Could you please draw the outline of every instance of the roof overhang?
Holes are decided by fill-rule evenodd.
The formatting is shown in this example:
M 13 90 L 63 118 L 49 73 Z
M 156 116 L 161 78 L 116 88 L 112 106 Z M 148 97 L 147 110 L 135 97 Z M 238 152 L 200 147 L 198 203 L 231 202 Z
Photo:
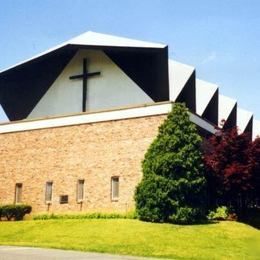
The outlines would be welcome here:
M 145 42 L 90 32 L 88 32 L 79 36 L 46 51 L 40 54 L 0 72 L 0 102 L 6 114 L 11 121 L 25 119 L 29 114 L 71 59 L 79 49 L 91 49 L 103 51 L 156 102 L 165 101 L 169 101 L 168 66 L 168 47 L 165 45 Z
M 143 41 L 135 40 L 123 37 L 120 37 L 88 31 L 80 35 L 62 43 L 51 48 L 32 57 L 28 59 L 18 63 L 10 67 L 0 71 L 0 75 L 4 72 L 8 71 L 21 65 L 37 59 L 44 56 L 48 54 L 59 50 L 65 47 L 72 46 L 84 46 L 88 48 L 135 48 L 140 49 L 138 48 L 147 49 L 162 49 L 167 48 L 167 45 L 163 44 L 147 42 Z

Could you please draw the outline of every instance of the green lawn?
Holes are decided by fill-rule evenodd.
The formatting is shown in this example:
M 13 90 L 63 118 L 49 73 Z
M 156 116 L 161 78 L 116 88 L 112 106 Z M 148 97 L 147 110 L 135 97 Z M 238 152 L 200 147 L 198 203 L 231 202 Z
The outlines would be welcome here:
M 233 222 L 222 222 L 215 224 L 187 226 L 182 226 L 167 224 L 159 224 L 147 223 L 136 220 L 120 219 L 89 219 L 81 220 L 70 219 L 66 220 L 56 220 L 12 222 L 0 222 L 0 244 L 5 245 L 17 245 L 69 249 L 131 255 L 160 257 L 180 259 L 259 259 L 260 252 L 256 253 L 257 245 L 260 249 L 260 231 L 244 224 Z

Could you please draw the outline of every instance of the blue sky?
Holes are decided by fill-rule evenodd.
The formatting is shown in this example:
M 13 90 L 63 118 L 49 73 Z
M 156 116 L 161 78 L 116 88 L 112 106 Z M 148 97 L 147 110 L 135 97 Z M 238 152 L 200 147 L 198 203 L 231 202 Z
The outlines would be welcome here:
M 256 119 L 260 119 L 260 1 L 255 0 L 227 0 L 210 1 L 199 0 L 195 1 L 191 0 L 111 0 L 44 0 L 40 1 L 30 0 L 7 0 L 1 1 L 0 16 L 0 70 L 21 61 L 79 34 L 89 30 L 148 41 L 165 43 L 169 45 L 169 56 L 176 60 L 196 67 L 196 72 L 198 78 L 218 84 L 220 88 L 220 93 L 238 100 L 240 107 L 252 111 Z M 0 120 L 4 117 L 0 112 Z

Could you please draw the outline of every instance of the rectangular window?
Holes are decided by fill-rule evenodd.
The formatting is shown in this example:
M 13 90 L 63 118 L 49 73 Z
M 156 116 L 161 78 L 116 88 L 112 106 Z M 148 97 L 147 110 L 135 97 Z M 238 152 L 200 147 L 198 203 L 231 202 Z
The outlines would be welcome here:
M 118 200 L 119 196 L 119 177 L 112 177 L 111 180 L 111 199 L 114 200 Z
M 53 201 L 52 200 L 52 190 L 53 182 L 46 182 L 45 198 L 46 203 L 49 202 Z
M 78 180 L 77 185 L 77 200 L 78 202 L 82 202 L 84 199 L 84 181 L 85 183 L 84 179 L 80 179 L 82 180 Z
M 22 201 L 22 183 L 16 183 L 15 188 L 15 203 L 21 203 Z
M 67 204 L 68 202 L 68 195 L 61 195 L 60 198 L 60 204 Z

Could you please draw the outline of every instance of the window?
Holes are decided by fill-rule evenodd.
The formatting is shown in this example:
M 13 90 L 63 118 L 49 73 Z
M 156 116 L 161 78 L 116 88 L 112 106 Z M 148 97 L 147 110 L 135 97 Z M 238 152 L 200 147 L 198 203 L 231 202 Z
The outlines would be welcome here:
M 46 203 L 50 203 L 52 200 L 52 190 L 53 182 L 46 182 L 45 198 Z
M 77 185 L 77 200 L 78 202 L 82 202 L 84 199 L 84 181 L 85 183 L 84 179 L 80 179 L 82 180 L 78 180 Z
M 119 196 L 119 177 L 112 177 L 111 180 L 111 199 L 114 200 L 118 200 Z
M 15 188 L 15 203 L 21 203 L 22 201 L 22 183 L 16 183 Z
M 60 198 L 60 204 L 67 204 L 68 202 L 68 195 L 61 195 Z

